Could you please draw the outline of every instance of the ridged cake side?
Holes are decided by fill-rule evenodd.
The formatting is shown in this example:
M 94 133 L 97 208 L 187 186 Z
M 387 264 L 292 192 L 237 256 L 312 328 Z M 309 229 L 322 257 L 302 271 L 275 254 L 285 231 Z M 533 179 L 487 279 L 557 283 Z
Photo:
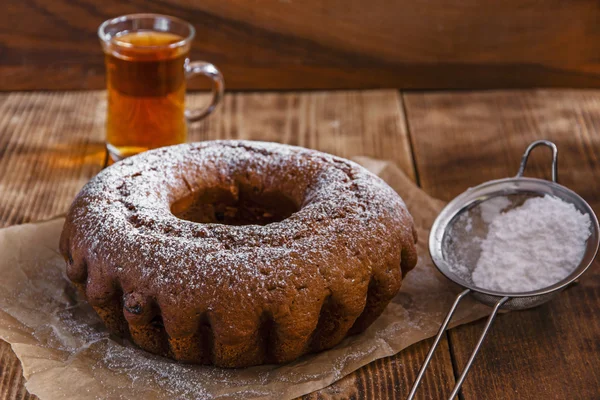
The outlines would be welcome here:
M 133 341 L 145 350 L 186 362 L 209 363 L 225 367 L 237 367 L 290 361 L 304 354 L 333 347 L 349 334 L 362 331 L 376 319 L 399 290 L 402 278 L 416 263 L 415 236 L 412 219 L 399 196 L 380 179 L 356 164 L 327 154 L 290 146 L 248 141 L 215 141 L 176 146 L 155 150 L 127 159 L 104 170 L 83 188 L 69 210 L 60 242 L 61 251 L 67 261 L 67 275 L 81 290 L 110 330 Z M 266 196 L 282 193 L 296 204 L 298 211 L 282 221 L 261 225 L 232 226 L 215 223 L 196 223 L 177 218 L 171 211 L 172 204 L 185 196 L 216 188 L 238 197 L 242 187 Z

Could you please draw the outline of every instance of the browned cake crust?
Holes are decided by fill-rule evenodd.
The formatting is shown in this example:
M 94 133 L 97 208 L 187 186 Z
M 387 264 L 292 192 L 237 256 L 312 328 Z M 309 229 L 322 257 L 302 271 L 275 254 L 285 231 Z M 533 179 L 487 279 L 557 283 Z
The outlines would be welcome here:
M 333 347 L 348 335 L 368 328 L 399 290 L 403 275 L 416 265 L 415 236 L 412 219 L 400 197 L 383 181 L 355 163 L 320 152 L 284 145 L 246 141 L 212 141 L 161 148 L 124 160 L 102 171 L 83 188 L 69 209 L 59 247 L 67 262 L 67 276 L 78 286 L 110 330 L 131 340 L 147 351 L 187 362 L 210 363 L 227 368 L 290 361 L 304 354 Z

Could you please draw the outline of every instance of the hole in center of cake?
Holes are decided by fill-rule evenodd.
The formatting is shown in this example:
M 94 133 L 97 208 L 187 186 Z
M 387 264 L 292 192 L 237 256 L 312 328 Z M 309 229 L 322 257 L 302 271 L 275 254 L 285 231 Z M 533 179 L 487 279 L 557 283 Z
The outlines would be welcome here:
M 251 186 L 241 185 L 229 189 L 219 188 L 204 189 L 176 201 L 171 206 L 171 211 L 177 218 L 199 223 L 216 223 L 228 225 L 265 225 L 284 220 L 299 210 L 295 203 L 282 192 L 262 192 Z

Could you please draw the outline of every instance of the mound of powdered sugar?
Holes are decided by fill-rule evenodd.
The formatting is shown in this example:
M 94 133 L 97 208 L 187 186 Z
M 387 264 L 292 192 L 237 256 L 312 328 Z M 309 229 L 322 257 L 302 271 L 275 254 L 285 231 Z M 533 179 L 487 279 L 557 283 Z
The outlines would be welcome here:
M 528 198 L 521 206 L 496 215 L 491 221 L 487 235 L 481 242 L 481 253 L 471 278 L 477 287 L 506 292 L 526 292 L 544 288 L 556 283 L 567 277 L 579 264 L 585 252 L 587 240 L 591 233 L 591 221 L 589 216 L 578 211 L 575 206 L 552 196 Z

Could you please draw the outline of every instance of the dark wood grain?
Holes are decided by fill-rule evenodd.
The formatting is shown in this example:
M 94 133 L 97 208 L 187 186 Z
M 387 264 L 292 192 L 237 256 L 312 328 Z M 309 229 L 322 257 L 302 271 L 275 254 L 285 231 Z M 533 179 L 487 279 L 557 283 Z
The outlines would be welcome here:
M 192 56 L 216 63 L 223 70 L 229 89 L 352 88 L 388 87 L 411 88 L 474 88 L 552 86 L 600 86 L 600 65 L 597 55 L 600 51 L 600 4 L 594 0 L 536 2 L 527 0 L 492 1 L 470 0 L 455 2 L 439 0 L 390 1 L 330 0 L 286 1 L 209 0 L 192 2 L 181 0 L 107 0 L 100 2 L 89 0 L 4 0 L 0 17 L 0 90 L 71 89 L 103 88 L 103 59 L 95 31 L 103 20 L 124 14 L 139 12 L 153 12 L 174 15 L 190 21 L 198 28 Z M 194 80 L 192 87 L 202 87 L 202 80 Z
M 14 354 L 9 344 L 1 340 L 0 341 L 0 399 L 5 400 L 33 400 L 38 398 L 28 393 L 24 387 L 25 380 L 22 376 L 22 369 L 19 361 Z
M 47 93 L 14 93 L 0 95 L 0 225 L 4 226 L 45 219 L 63 212 L 82 185 L 100 170 L 103 160 L 105 92 L 51 92 Z M 383 91 L 364 91 L 292 93 L 252 93 L 228 95 L 217 112 L 207 120 L 190 126 L 190 140 L 227 139 L 251 139 L 281 142 L 314 148 L 347 157 L 363 155 L 392 160 L 414 179 L 413 164 L 400 95 L 397 91 Z M 312 394 L 307 398 L 394 398 L 405 396 L 428 349 L 429 341 L 415 345 L 397 355 L 367 366 L 322 391 Z M 7 343 L 0 344 L 0 400 L 28 399 L 18 362 Z M 449 392 L 453 376 L 448 344 L 445 340 L 435 358 L 434 367 L 423 383 L 423 395 L 438 399 Z M 196 94 L 189 98 L 190 107 L 197 106 L 208 100 L 208 95 Z
M 515 175 L 523 151 L 531 141 L 542 138 L 553 140 L 559 148 L 559 178 L 561 183 L 577 192 L 591 204 L 597 214 L 600 209 L 600 91 L 512 91 L 508 92 L 409 94 L 404 96 L 421 184 L 425 190 L 434 196 L 448 200 L 468 188 L 488 180 Z M 494 326 L 463 387 L 463 399 L 536 399 L 545 398 L 568 399 L 598 399 L 600 395 L 600 264 L 597 260 L 588 273 L 582 277 L 579 284 L 570 288 L 550 302 L 534 309 L 500 316 Z M 459 370 L 465 364 L 484 326 L 481 321 L 449 331 L 451 348 Z M 527 175 L 550 178 L 550 157 L 547 151 L 537 149 L 530 159 Z

